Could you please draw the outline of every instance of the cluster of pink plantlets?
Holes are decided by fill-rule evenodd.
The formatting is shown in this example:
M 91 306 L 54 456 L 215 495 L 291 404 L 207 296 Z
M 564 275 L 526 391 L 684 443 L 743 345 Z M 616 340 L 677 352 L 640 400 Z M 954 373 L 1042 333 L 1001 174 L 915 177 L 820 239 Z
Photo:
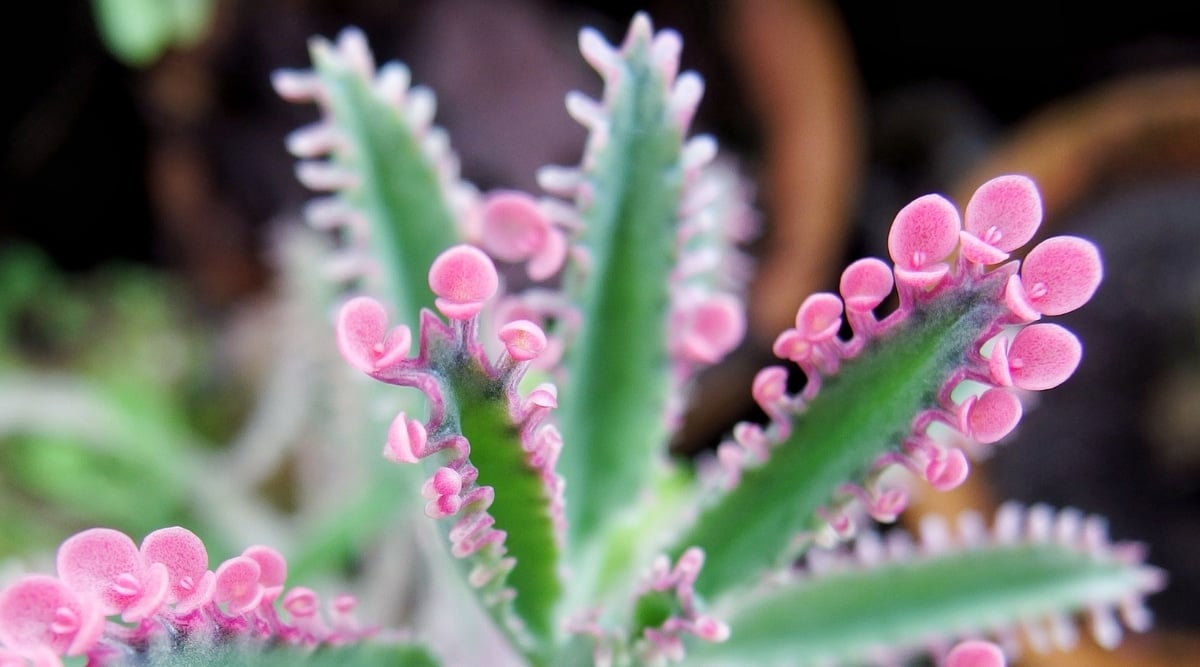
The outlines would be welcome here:
M 87 656 L 89 665 L 120 664 L 134 655 L 185 640 L 201 643 L 241 638 L 306 647 L 352 642 L 373 634 L 373 630 L 361 628 L 351 614 L 356 601 L 349 595 L 334 599 L 329 620 L 323 616 L 316 593 L 307 588 L 295 587 L 283 592 L 288 566 L 282 555 L 267 546 L 253 546 L 209 571 L 207 550 L 199 537 L 182 527 L 168 527 L 149 533 L 138 547 L 130 537 L 115 529 L 93 528 L 75 534 L 60 545 L 56 560 L 57 575 L 26 574 L 0 591 L 0 666 L 61 666 L 63 656 Z M 280 617 L 274 604 L 280 599 L 289 620 Z
M 396 463 L 415 463 L 437 452 L 452 451 L 452 457 L 429 477 L 422 489 L 428 515 L 434 518 L 459 516 L 450 533 L 453 554 L 461 558 L 491 548 L 490 566 L 478 568 L 471 578 L 474 585 L 482 585 L 513 566 L 511 559 L 503 559 L 505 532 L 494 528 L 494 519 L 486 513 L 494 498 L 493 487 L 476 484 L 479 472 L 470 461 L 471 444 L 460 434 L 435 437 L 444 425 L 446 405 L 441 383 L 446 369 L 437 367 L 433 348 L 444 343 L 473 361 L 484 375 L 507 389 L 511 421 L 519 427 L 530 467 L 540 472 L 555 509 L 554 520 L 562 531 L 562 480 L 554 471 L 562 441 L 555 426 L 542 423 L 547 413 L 557 405 L 557 389 L 550 383 L 539 385 L 522 398 L 515 391 L 529 364 L 547 348 L 547 339 L 540 326 L 528 320 L 515 320 L 502 325 L 495 334 L 504 348 L 499 360 L 492 362 L 478 339 L 481 309 L 498 291 L 499 278 L 492 260 L 478 248 L 461 244 L 441 253 L 429 270 L 429 283 L 438 309 L 449 321 L 448 325 L 429 312 L 422 313 L 419 355 L 410 358 L 412 332 L 403 324 L 388 331 L 386 310 L 379 302 L 366 296 L 352 299 L 341 308 L 337 323 L 337 339 L 340 351 L 352 365 L 379 380 L 397 385 L 417 387 L 431 399 L 431 416 L 425 424 L 400 413 L 392 423 L 383 455 Z
M 1044 390 L 1060 385 L 1076 370 L 1083 350 L 1076 336 L 1057 324 L 1034 323 L 1042 317 L 1068 313 L 1089 301 L 1102 279 L 1102 262 L 1095 246 L 1082 238 L 1064 236 L 1047 239 L 1033 248 L 1023 262 L 1006 259 L 1031 239 L 1042 221 L 1041 200 L 1034 183 L 1022 175 L 993 178 L 976 191 L 961 217 L 953 204 L 940 195 L 924 195 L 903 208 L 893 221 L 887 245 L 895 267 L 873 257 L 856 261 L 841 274 L 840 294 L 818 293 L 807 298 L 796 311 L 795 326 L 778 335 L 773 350 L 778 357 L 795 362 L 808 379 L 798 396 L 786 392 L 787 370 L 779 365 L 765 368 L 756 376 L 752 395 L 772 420 L 767 428 L 741 423 L 717 452 L 731 483 L 736 483 L 741 465 L 766 460 L 770 447 L 790 434 L 791 419 L 819 394 L 823 381 L 836 375 L 842 365 L 915 318 L 958 298 L 994 303 L 965 362 L 947 378 L 937 395 L 937 406 L 920 412 L 898 450 L 879 456 L 865 486 L 846 484 L 843 496 L 859 500 L 873 519 L 892 522 L 908 503 L 904 490 L 877 488 L 878 473 L 894 464 L 903 465 L 941 491 L 959 486 L 968 476 L 968 459 L 961 449 L 941 445 L 926 431 L 932 423 L 943 423 L 982 445 L 998 441 L 1013 431 L 1023 414 L 1018 390 Z M 830 529 L 844 537 L 853 532 L 853 523 L 841 507 L 827 510 Z M 880 320 L 875 312 L 896 290 L 899 306 Z M 956 400 L 955 394 L 965 380 L 978 388 Z M 849 340 L 838 336 L 845 319 L 853 333 Z

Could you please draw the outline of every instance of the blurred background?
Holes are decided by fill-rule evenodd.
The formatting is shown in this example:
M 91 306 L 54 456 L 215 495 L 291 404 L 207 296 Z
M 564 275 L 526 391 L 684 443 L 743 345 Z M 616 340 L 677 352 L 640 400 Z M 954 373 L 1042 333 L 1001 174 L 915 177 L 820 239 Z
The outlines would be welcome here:
M 988 507 L 1007 497 L 1106 514 L 1115 538 L 1141 540 L 1172 579 L 1169 589 L 1151 599 L 1157 630 L 1107 658 L 1085 646 L 1073 657 L 1030 658 L 1021 665 L 1199 664 L 1200 498 L 1200 29 L 1186 3 L 1151 0 L 1104 9 L 1093 3 L 1015 1 L 985 8 L 970 3 L 785 0 L 601 2 L 533 0 L 175 0 L 46 0 L 9 10 L 4 103 L 0 113 L 0 563 L 25 563 L 78 528 L 102 522 L 139 535 L 172 522 L 210 526 L 230 542 L 257 529 L 288 531 L 273 516 L 289 516 L 308 502 L 291 478 L 321 466 L 286 453 L 296 442 L 320 438 L 287 408 L 305 404 L 281 389 L 294 379 L 278 352 L 299 335 L 290 299 L 303 290 L 307 245 L 287 240 L 309 195 L 296 183 L 282 137 L 316 118 L 316 109 L 286 105 L 269 88 L 271 70 L 307 65 L 306 40 L 354 24 L 365 31 L 379 60 L 402 59 L 439 97 L 438 123 L 448 129 L 466 178 L 480 187 L 532 188 L 537 166 L 577 162 L 585 133 L 562 110 L 565 91 L 599 92 L 599 81 L 575 54 L 577 29 L 591 24 L 615 40 L 638 8 L 684 35 L 683 66 L 700 71 L 708 84 L 695 129 L 714 134 L 755 183 L 765 234 L 754 248 L 762 272 L 752 288 L 750 339 L 727 364 L 707 374 L 679 447 L 684 452 L 705 447 L 750 409 L 744 388 L 806 293 L 832 288 L 847 259 L 885 253 L 886 230 L 896 210 L 917 195 L 941 191 L 962 204 L 977 185 L 999 173 L 1030 173 L 1044 189 L 1048 232 L 1080 234 L 1098 241 L 1106 258 L 1107 279 L 1090 307 L 1062 319 L 1085 343 L 1084 363 L 1072 381 L 1043 397 L 1008 444 L 998 446 L 963 492 L 926 500 L 929 510 Z M 253 504 L 218 506 L 181 464 L 195 456 L 242 464 Z

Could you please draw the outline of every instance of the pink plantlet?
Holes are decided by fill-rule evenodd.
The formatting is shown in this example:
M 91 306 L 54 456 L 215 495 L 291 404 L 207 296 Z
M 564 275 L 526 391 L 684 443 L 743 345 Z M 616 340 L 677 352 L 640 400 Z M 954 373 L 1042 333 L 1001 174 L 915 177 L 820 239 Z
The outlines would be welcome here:
M 700 611 L 695 592 L 695 582 L 703 567 L 705 557 L 703 550 L 693 547 L 683 551 L 673 567 L 667 558 L 661 555 L 655 558 L 648 575 L 635 590 L 635 596 L 640 596 L 653 592 L 672 592 L 679 611 L 671 615 L 658 626 L 644 629 L 646 657 L 652 659 L 663 657 L 678 661 L 685 657 L 682 635 L 689 634 L 706 641 L 723 643 L 730 635 L 730 629 L 725 623 Z
M 1029 390 L 1046 390 L 1060 385 L 1074 373 L 1082 357 L 1082 346 L 1077 337 L 1066 329 L 1056 324 L 1036 323 L 1021 329 L 1010 343 L 1003 338 L 998 341 L 989 358 L 989 366 L 991 377 L 997 384 Z
M 1068 235 L 1047 239 L 1033 248 L 1024 259 L 1019 277 L 1011 277 L 1005 293 L 1006 301 L 1014 313 L 1028 321 L 1036 319 L 1042 315 L 1060 315 L 1077 309 L 1092 297 L 1103 277 L 1103 266 L 1097 248 L 1086 240 Z
M 962 252 L 968 260 L 983 265 L 996 264 L 1008 259 L 1009 253 L 1029 242 L 1042 222 L 1042 205 L 1040 196 L 1034 183 L 1025 176 L 1008 175 L 995 178 L 981 185 L 969 201 L 964 212 L 964 229 L 961 236 Z
M 504 325 L 497 334 L 510 358 L 518 362 L 526 362 L 536 358 L 547 348 L 547 338 L 541 327 L 528 320 L 517 320 Z
M 425 483 L 422 488 L 422 495 L 430 501 L 426 506 L 426 514 L 432 518 L 442 518 L 456 514 L 461 507 L 463 501 L 460 495 L 463 488 L 463 479 L 459 472 L 450 467 L 441 467 Z
M 262 570 L 257 560 L 246 556 L 238 556 L 225 561 L 218 568 L 215 575 L 214 602 L 221 605 L 226 605 L 229 613 L 236 616 L 251 612 L 263 602 L 265 590 L 260 581 Z
M 945 450 L 938 450 L 937 455 L 930 458 L 923 471 L 923 476 L 932 487 L 939 491 L 948 491 L 958 487 L 965 481 L 969 474 L 970 467 L 967 457 L 961 449 L 952 448 Z
M 993 643 L 979 640 L 968 640 L 960 643 L 953 647 L 944 660 L 943 667 L 1006 667 L 1007 662 L 1003 653 L 999 647 Z
M 161 563 L 167 570 L 169 583 L 167 603 L 172 604 L 175 611 L 181 614 L 189 612 L 208 602 L 212 595 L 216 577 L 208 568 L 208 555 L 204 544 L 195 534 L 184 528 L 176 526 L 153 531 L 143 539 L 140 550 L 142 561 L 148 564 Z
M 118 531 L 105 528 L 94 528 L 78 533 L 60 544 L 56 561 L 59 576 L 66 585 L 80 594 L 95 596 L 104 615 L 121 613 L 127 621 L 138 621 L 153 615 L 166 601 L 168 593 L 168 573 L 166 567 L 158 562 L 146 567 L 136 546 L 128 536 Z
M 1008 390 L 998 387 L 992 387 L 978 396 L 969 396 L 959 407 L 959 427 L 962 432 L 982 444 L 990 444 L 998 441 L 1006 436 L 1015 428 L 1021 417 L 1023 412 L 1019 399 Z
M 719 293 L 695 298 L 693 302 L 682 306 L 683 310 L 675 316 L 677 327 L 673 331 L 679 353 L 684 360 L 709 364 L 719 361 L 741 341 L 745 331 L 745 319 L 743 307 L 739 299 L 729 294 Z
M 317 594 L 311 589 L 304 587 L 294 587 L 285 594 L 282 601 L 282 607 L 290 616 L 297 630 L 309 641 L 327 636 L 330 631 L 321 616 Z
M 459 245 L 446 250 L 434 260 L 429 272 L 429 284 L 436 297 L 436 305 L 443 315 L 454 320 L 468 320 L 475 316 L 482 308 L 485 302 L 498 292 L 499 279 L 495 266 L 483 251 L 468 245 Z
M 260 545 L 253 545 L 243 551 L 242 556 L 254 560 L 260 567 L 259 583 L 265 587 L 269 598 L 273 600 L 282 589 L 287 576 L 288 569 L 286 560 L 281 553 L 271 547 Z
M 424 424 L 417 420 L 409 419 L 404 412 L 400 412 L 393 421 L 388 431 L 388 435 L 383 454 L 387 460 L 398 463 L 416 463 L 427 454 L 427 434 Z
M 893 272 L 884 261 L 874 258 L 864 258 L 851 263 L 843 272 L 838 286 L 845 304 L 846 311 L 851 315 L 869 313 L 882 304 L 885 299 L 891 294 L 894 284 Z
M 796 330 L 808 340 L 815 343 L 820 343 L 833 339 L 837 334 L 842 322 L 843 304 L 838 296 L 828 293 L 817 293 L 806 298 L 797 311 L 795 319 Z
M 371 373 L 384 369 L 406 358 L 410 350 L 412 338 L 410 329 L 402 324 L 388 332 L 387 327 L 388 320 L 386 311 L 380 302 L 368 297 L 355 297 L 343 305 L 337 319 L 336 336 L 339 349 L 344 359 L 354 367 L 364 372 Z
M 499 260 L 509 262 L 528 262 L 527 270 L 532 280 L 544 280 L 557 273 L 566 259 L 568 246 L 564 233 L 553 225 L 551 219 L 532 196 L 519 191 L 500 191 L 487 196 L 480 214 L 481 244 L 488 253 Z
M 928 289 L 938 284 L 951 268 L 943 262 L 956 248 L 959 241 L 960 217 L 952 203 L 938 195 L 925 195 L 908 204 L 897 214 L 890 231 L 888 241 L 889 252 L 896 265 L 895 273 L 898 281 L 918 289 Z
M 97 606 L 58 579 L 50 576 L 33 574 L 21 577 L 0 592 L 0 645 L 14 652 L 24 667 L 24 656 L 46 656 L 81 655 L 91 649 L 99 639 L 104 627 L 104 615 Z

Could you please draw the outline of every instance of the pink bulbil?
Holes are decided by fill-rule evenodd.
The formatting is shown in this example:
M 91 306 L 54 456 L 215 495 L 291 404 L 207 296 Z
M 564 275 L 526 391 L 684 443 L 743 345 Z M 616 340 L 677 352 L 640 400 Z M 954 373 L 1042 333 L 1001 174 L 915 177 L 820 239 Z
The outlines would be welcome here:
M 1043 213 L 1041 199 L 1035 185 L 1029 178 L 1019 175 L 1007 175 L 995 178 L 981 185 L 967 204 L 964 214 L 964 228 L 961 234 L 962 253 L 971 261 L 985 265 L 995 264 L 1007 260 L 1010 252 L 1028 243 L 1040 225 Z
M 552 277 L 562 266 L 567 256 L 568 244 L 564 233 L 553 225 L 549 217 L 531 195 L 517 191 L 499 191 L 488 196 L 483 206 L 480 218 L 482 246 L 493 256 L 500 260 L 508 262 L 528 262 L 527 271 L 531 279 L 540 281 Z
M 410 329 L 403 325 L 387 331 L 387 310 L 377 301 L 367 297 L 355 297 L 342 306 L 337 320 L 336 333 L 338 347 L 345 360 L 359 370 L 369 373 L 385 368 L 407 357 L 411 347 L 412 338 Z
M 897 214 L 889 233 L 888 244 L 889 252 L 895 263 L 897 280 L 920 288 L 928 288 L 937 284 L 949 271 L 950 267 L 944 261 L 957 247 L 959 242 L 960 218 L 955 206 L 942 196 L 930 194 L 920 197 L 906 206 Z
M 429 286 L 437 297 L 435 301 L 438 309 L 448 318 L 455 320 L 466 320 L 475 316 L 482 308 L 485 302 L 497 292 L 499 285 L 499 278 L 494 264 L 482 250 L 468 245 L 459 245 L 446 250 L 434 260 L 429 272 Z
M 60 580 L 48 575 L 26 575 L 0 592 L 0 644 L 19 656 L 34 655 L 79 655 L 90 649 L 99 638 L 104 626 L 104 616 L 97 606 L 88 602 Z
M 1007 663 L 1003 653 L 998 646 L 989 642 L 978 640 L 963 641 L 955 646 L 946 657 L 942 667 L 1006 667 Z
M 121 613 L 125 621 L 136 622 L 153 615 L 165 604 L 168 595 L 169 577 L 167 567 L 161 563 L 146 564 L 133 541 L 125 533 L 105 528 L 94 528 L 75 534 L 60 545 L 56 559 L 59 578 L 71 589 L 81 594 L 94 596 L 103 615 Z

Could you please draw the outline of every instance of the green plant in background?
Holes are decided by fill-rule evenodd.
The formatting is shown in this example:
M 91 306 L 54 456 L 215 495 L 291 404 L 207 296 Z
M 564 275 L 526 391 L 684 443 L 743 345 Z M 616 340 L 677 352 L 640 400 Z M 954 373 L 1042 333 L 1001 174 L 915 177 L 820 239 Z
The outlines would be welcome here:
M 207 34 L 216 10 L 216 0 L 91 0 L 92 8 L 100 35 L 108 50 L 119 60 L 130 66 L 146 66 L 154 62 L 168 49 L 174 47 L 188 47 L 197 43 Z
M 970 468 L 964 447 L 1001 441 L 1021 420 L 1021 393 L 1049 389 L 1068 379 L 1082 358 L 1082 345 L 1069 331 L 1041 320 L 1082 307 L 1102 280 L 1101 256 L 1088 240 L 1060 236 L 1040 242 L 1019 262 L 1009 256 L 1034 238 L 1043 213 L 1035 185 L 1023 176 L 1001 176 L 981 186 L 962 213 L 938 194 L 921 197 L 898 212 L 889 236 L 890 264 L 874 257 L 853 262 L 843 273 L 838 292 L 809 296 L 773 347 L 782 363 L 759 372 L 749 390 L 767 419 L 738 424 L 712 454 L 694 461 L 672 460 L 668 450 L 696 373 L 734 349 L 745 331 L 741 295 L 750 267 L 738 248 L 755 230 L 737 175 L 716 158 L 716 141 L 686 134 L 704 85 L 695 73 L 678 73 L 681 39 L 638 14 L 619 47 L 584 29 L 580 51 L 605 81 L 602 100 L 569 94 L 566 109 L 590 131 L 579 167 L 547 167 L 537 175 L 546 197 L 505 190 L 484 194 L 461 180 L 445 134 L 433 125 L 434 98 L 394 62 L 377 69 L 362 34 L 349 29 L 334 43 L 314 39 L 312 71 L 280 71 L 273 82 L 285 99 L 319 103 L 322 119 L 288 138 L 301 182 L 328 195 L 309 204 L 308 221 L 343 241 L 327 265 L 336 282 L 297 269 L 309 311 L 337 308 L 334 339 L 346 363 L 379 383 L 347 383 L 336 404 L 317 404 L 344 461 L 360 462 L 368 449 L 401 466 L 366 466 L 319 504 L 329 511 L 285 532 L 286 548 L 252 547 L 209 571 L 205 544 L 182 527 L 153 530 L 139 546 L 118 530 L 92 529 L 69 538 L 57 551 L 57 577 L 27 574 L 0 593 L 0 660 L 54 665 L 60 656 L 87 656 L 90 664 L 251 664 L 271 660 L 340 664 L 754 664 L 893 664 L 929 653 L 951 667 L 1003 665 L 1000 645 L 1011 652 L 1018 627 L 1037 645 L 1074 643 L 1073 614 L 1085 611 L 1101 644 L 1119 642 L 1121 625 L 1147 627 L 1143 597 L 1163 586 L 1162 572 L 1144 564 L 1138 545 L 1109 542 L 1102 520 L 1071 510 L 1004 506 L 989 526 L 976 514 L 959 517 L 955 530 L 929 519 L 916 541 L 895 530 L 880 538 L 867 524 L 893 521 L 905 508 L 912 479 L 945 491 L 964 482 Z M 289 552 L 306 576 L 322 576 L 398 529 L 418 535 L 419 552 L 377 553 L 374 561 L 434 581 L 416 606 L 445 611 L 414 617 L 406 634 L 359 625 L 349 596 L 338 598 L 322 613 L 310 588 L 283 589 Z M 215 464 L 247 463 L 227 456 L 186 474 L 192 480 L 225 474 Z M 414 510 L 433 519 L 393 523 Z M 280 359 L 318 358 L 292 349 Z

